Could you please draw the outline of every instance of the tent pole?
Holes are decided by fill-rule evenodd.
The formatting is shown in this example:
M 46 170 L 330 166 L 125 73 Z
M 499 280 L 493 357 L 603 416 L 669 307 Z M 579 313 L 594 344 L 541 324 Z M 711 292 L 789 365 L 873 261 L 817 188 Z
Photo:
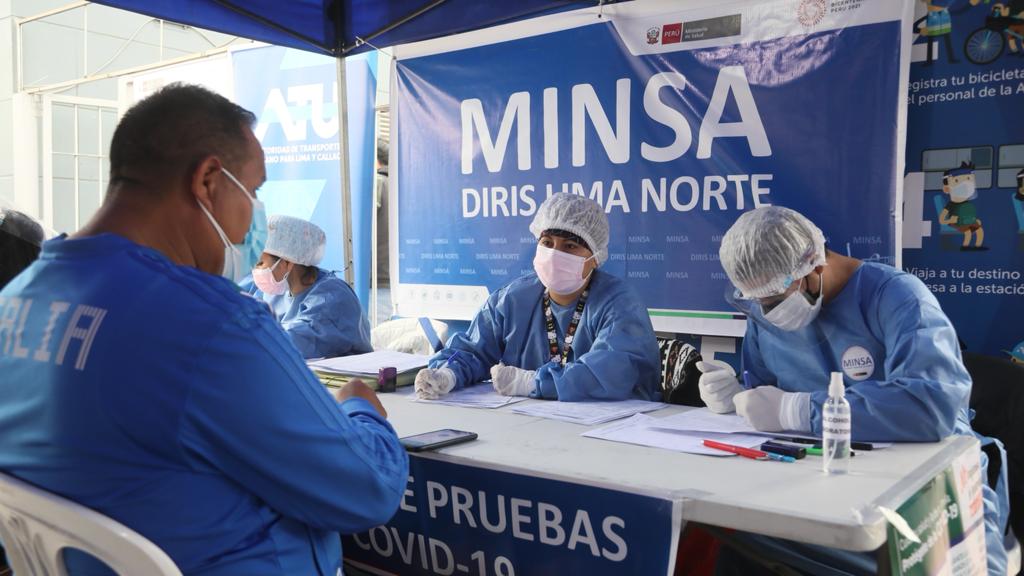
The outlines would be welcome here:
M 434 0 L 434 1 L 407 15 L 364 37 L 357 37 L 353 45 L 346 47 L 342 47 L 341 52 L 342 55 L 346 54 L 359 47 L 363 44 L 369 44 L 369 41 L 398 27 L 426 13 L 447 1 L 448 0 Z M 338 35 L 340 41 L 344 41 L 340 29 Z
M 345 264 L 344 273 L 344 280 L 351 285 L 354 281 L 353 250 L 352 242 L 353 230 L 349 157 L 349 143 L 346 65 L 344 57 L 336 57 L 338 92 L 337 100 L 339 120 L 340 168 L 342 203 L 343 238 L 344 260 Z
M 268 18 L 246 9 L 226 0 L 213 0 L 214 3 L 232 12 L 287 35 L 308 44 L 317 50 L 331 54 L 333 54 L 332 47 L 328 46 L 310 37 L 280 25 Z

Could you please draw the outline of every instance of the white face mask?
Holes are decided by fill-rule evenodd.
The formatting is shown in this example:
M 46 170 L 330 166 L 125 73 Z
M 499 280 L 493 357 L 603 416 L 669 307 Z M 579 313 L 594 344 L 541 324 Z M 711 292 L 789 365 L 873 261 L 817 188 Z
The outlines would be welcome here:
M 823 276 L 820 276 L 819 294 L 814 304 L 809 303 L 801 287 L 763 316 L 765 319 L 784 331 L 794 331 L 805 327 L 813 321 L 820 311 L 824 289 Z
M 250 225 L 242 244 L 233 244 L 207 209 L 197 200 L 198 205 L 212 225 L 225 246 L 224 251 L 224 262 L 221 275 L 231 281 L 237 283 L 244 278 L 247 273 L 257 261 L 265 245 L 267 234 L 267 223 L 264 205 L 261 201 L 253 197 L 241 182 L 225 168 L 221 168 L 224 175 L 238 187 L 253 207 Z
M 974 197 L 976 191 L 974 181 L 967 180 L 958 183 L 951 187 L 950 196 L 952 201 L 962 202 L 970 199 Z
M 566 295 L 574 293 L 582 287 L 589 277 L 584 278 L 583 273 L 585 262 L 595 257 L 586 258 L 538 245 L 534 261 L 534 268 L 541 281 L 548 290 L 556 294 Z
M 287 291 L 288 287 L 287 279 L 291 270 L 288 271 L 280 281 L 276 280 L 273 275 L 273 271 L 282 260 L 280 258 L 270 268 L 254 268 L 252 271 L 253 281 L 259 290 L 268 295 L 274 296 L 283 294 Z

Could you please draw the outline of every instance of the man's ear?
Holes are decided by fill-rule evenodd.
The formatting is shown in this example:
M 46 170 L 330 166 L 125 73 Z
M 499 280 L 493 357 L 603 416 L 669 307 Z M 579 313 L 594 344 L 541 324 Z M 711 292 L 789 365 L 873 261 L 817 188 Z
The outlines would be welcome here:
M 192 173 L 190 180 L 190 191 L 199 203 L 212 213 L 215 197 L 217 192 L 215 176 L 222 171 L 222 166 L 218 157 L 211 155 L 202 159 L 196 166 Z

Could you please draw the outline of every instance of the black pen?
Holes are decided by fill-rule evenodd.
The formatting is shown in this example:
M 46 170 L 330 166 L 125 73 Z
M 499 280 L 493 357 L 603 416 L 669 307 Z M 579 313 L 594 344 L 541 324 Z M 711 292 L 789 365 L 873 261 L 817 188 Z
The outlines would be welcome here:
M 793 437 L 772 437 L 777 440 L 792 442 L 802 444 L 811 444 L 820 447 L 821 443 L 820 439 L 813 438 Z M 864 450 L 869 451 L 873 449 L 873 445 L 868 442 L 857 442 L 851 442 L 851 449 Z

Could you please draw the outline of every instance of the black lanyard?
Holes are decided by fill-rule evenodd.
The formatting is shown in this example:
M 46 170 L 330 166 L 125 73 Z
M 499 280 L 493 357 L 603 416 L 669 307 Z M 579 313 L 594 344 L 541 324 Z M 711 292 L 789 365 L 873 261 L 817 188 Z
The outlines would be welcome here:
M 546 322 L 546 326 L 549 344 L 550 361 L 560 361 L 563 366 L 566 362 L 588 297 L 589 289 L 585 289 L 578 300 L 577 305 L 565 334 L 564 350 L 559 351 L 554 315 L 551 309 L 550 296 L 546 290 L 543 294 L 542 301 Z

